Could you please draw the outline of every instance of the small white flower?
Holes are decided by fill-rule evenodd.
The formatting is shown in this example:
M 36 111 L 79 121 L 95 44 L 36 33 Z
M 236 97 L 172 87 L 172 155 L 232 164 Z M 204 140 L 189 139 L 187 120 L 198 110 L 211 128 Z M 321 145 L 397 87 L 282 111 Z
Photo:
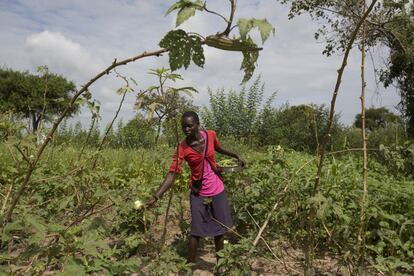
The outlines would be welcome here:
M 225 240 L 223 241 L 224 245 L 228 244 L 230 242 L 227 240 Z
M 145 205 L 139 200 L 136 200 L 134 203 L 134 205 L 135 209 L 139 210 L 140 209 Z
M 34 158 L 34 155 L 30 155 L 29 158 L 32 159 Z

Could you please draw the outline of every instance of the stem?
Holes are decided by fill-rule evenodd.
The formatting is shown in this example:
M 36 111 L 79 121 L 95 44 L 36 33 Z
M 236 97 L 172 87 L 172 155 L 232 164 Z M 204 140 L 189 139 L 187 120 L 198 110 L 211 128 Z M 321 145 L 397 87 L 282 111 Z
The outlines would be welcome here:
M 203 8 L 204 10 L 205 11 L 212 14 L 216 15 L 220 17 L 228 24 L 229 22 L 229 20 L 228 20 L 222 15 L 216 12 L 212 11 L 208 9 L 207 10 L 206 3 L 205 1 Z
M 365 239 L 366 217 L 366 210 L 368 202 L 368 186 L 367 179 L 368 167 L 367 163 L 368 163 L 367 141 L 368 139 L 366 134 L 365 101 L 365 90 L 366 86 L 365 77 L 365 56 L 366 33 L 365 24 L 362 25 L 361 58 L 361 94 L 360 98 L 361 102 L 361 110 L 362 132 L 362 142 L 363 152 L 362 150 L 363 166 L 362 174 L 363 178 L 363 192 L 360 205 L 361 206 L 360 215 L 360 225 L 358 235 L 358 257 L 361 265 L 365 257 Z M 363 0 L 363 9 L 365 12 L 365 0 Z
M 108 128 L 107 129 L 105 134 L 98 148 L 97 152 L 101 151 L 108 135 L 109 133 L 112 129 L 114 123 L 118 116 L 125 99 L 126 95 L 128 91 L 126 89 L 123 94 L 117 110 Z M 121 75 L 114 69 L 114 70 L 118 77 L 122 78 L 126 83 L 126 87 L 129 87 L 129 83 L 126 77 L 125 77 Z M 92 168 L 95 169 L 97 161 L 98 155 L 96 155 Z
M 165 215 L 164 226 L 163 233 L 162 237 L 160 251 L 164 245 L 165 241 L 167 226 L 168 220 L 168 216 L 172 201 L 173 193 L 173 191 L 171 191 L 169 197 L 169 199 Z M 177 122 L 176 117 L 174 117 L 174 126 L 176 142 L 177 145 L 176 150 L 176 158 L 174 176 L 174 180 L 177 173 L 179 156 L 179 138 Z M 176 99 L 177 96 L 178 98 L 177 92 L 174 92 L 174 98 L 172 99 Z
M 236 8 L 236 0 L 229 0 L 231 5 L 231 8 L 229 20 L 227 20 L 227 22 L 228 24 L 226 28 L 222 33 L 218 34 L 218 36 L 228 36 L 232 28 L 231 25 L 233 21 L 234 15 Z
M 46 104 L 47 106 L 46 99 L 46 98 L 48 90 L 48 72 L 46 71 L 45 75 L 44 73 L 45 80 L 45 84 L 43 96 L 43 105 L 42 110 L 39 116 L 39 123 L 40 127 L 38 128 L 37 135 L 37 140 L 39 143 L 40 139 L 39 134 L 42 130 L 43 126 L 43 119 L 46 109 Z
M 1 215 L 3 214 L 5 209 L 6 209 L 7 203 L 11 194 L 11 193 L 13 189 L 13 183 L 11 183 L 8 191 L 7 192 L 6 196 L 5 196 L 2 208 L 0 213 Z
M 173 192 L 171 189 L 169 196 L 167 208 L 165 214 L 164 223 L 163 234 L 162 234 L 160 250 L 163 248 L 165 243 L 167 231 L 167 226 L 169 213 L 172 201 L 173 196 Z
M 46 138 L 41 145 L 39 149 L 33 162 L 29 166 L 24 179 L 12 201 L 11 205 L 6 214 L 1 224 L 7 224 L 11 219 L 14 209 L 23 193 L 30 180 L 31 176 L 33 172 L 36 168 L 38 162 L 48 144 L 52 138 L 62 120 L 64 119 L 72 108 L 79 96 L 83 93 L 88 90 L 89 87 L 99 79 L 110 72 L 113 69 L 119 66 L 128 64 L 128 63 L 136 61 L 136 60 L 151 56 L 159 56 L 163 53 L 167 52 L 169 50 L 164 48 L 151 52 L 145 52 L 139 55 L 117 62 L 115 58 L 113 63 L 90 80 L 77 91 L 68 104 L 65 109 L 62 113 L 55 121 Z
M 341 66 L 338 71 L 337 79 L 332 97 L 329 116 L 327 128 L 327 131 L 322 142 L 317 172 L 315 177 L 315 181 L 313 191 L 311 196 L 314 196 L 317 192 L 320 184 L 320 180 L 325 157 L 326 148 L 331 136 L 331 132 L 334 116 L 335 106 L 336 100 L 339 90 L 341 83 L 343 73 L 346 66 L 349 54 L 352 48 L 353 44 L 360 29 L 365 20 L 373 8 L 377 0 L 373 0 L 368 8 L 365 12 L 362 17 L 358 22 L 348 41 L 342 62 Z M 315 206 L 312 205 L 310 211 L 308 223 L 309 231 L 310 238 L 308 239 L 305 257 L 306 271 L 306 275 L 312 274 L 313 259 L 314 255 L 313 249 L 314 245 L 314 238 L 312 234 L 313 230 L 313 224 L 315 219 L 316 213 Z
M 80 160 L 86 146 L 89 140 L 94 127 L 97 120 L 97 117 L 93 117 L 88 133 L 88 134 L 84 143 L 78 156 L 78 161 Z

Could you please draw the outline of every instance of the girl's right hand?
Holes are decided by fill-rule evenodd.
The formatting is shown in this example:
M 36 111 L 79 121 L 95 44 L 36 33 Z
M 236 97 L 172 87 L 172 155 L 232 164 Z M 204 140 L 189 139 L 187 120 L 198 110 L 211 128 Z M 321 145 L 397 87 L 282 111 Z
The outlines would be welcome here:
M 146 202 L 145 206 L 146 208 L 150 208 L 154 207 L 158 199 L 154 196 L 153 196 Z

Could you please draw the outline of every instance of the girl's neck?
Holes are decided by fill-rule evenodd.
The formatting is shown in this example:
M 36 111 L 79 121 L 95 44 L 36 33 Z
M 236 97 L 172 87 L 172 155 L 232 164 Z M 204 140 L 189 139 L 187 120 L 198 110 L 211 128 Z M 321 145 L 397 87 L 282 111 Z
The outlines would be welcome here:
M 200 141 L 202 137 L 202 135 L 199 129 L 195 134 L 196 135 L 187 137 L 187 142 Z

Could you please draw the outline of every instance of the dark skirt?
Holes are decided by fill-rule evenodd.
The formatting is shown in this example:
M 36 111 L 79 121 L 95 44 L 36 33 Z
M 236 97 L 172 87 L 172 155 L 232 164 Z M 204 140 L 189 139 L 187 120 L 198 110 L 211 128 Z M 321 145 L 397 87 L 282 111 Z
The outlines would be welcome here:
M 233 227 L 233 224 L 231 214 L 225 190 L 219 194 L 211 197 L 197 196 L 190 192 L 191 217 L 192 215 L 191 230 L 190 234 L 193 236 L 205 237 L 212 236 L 217 236 L 225 234 L 229 228 Z

